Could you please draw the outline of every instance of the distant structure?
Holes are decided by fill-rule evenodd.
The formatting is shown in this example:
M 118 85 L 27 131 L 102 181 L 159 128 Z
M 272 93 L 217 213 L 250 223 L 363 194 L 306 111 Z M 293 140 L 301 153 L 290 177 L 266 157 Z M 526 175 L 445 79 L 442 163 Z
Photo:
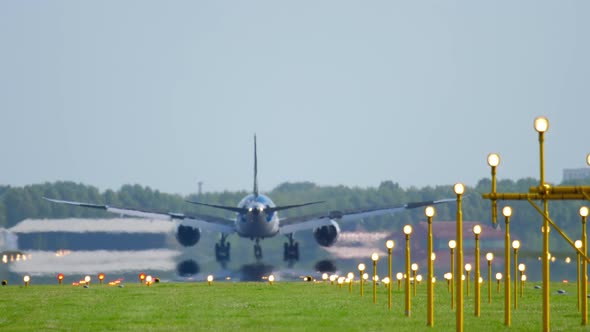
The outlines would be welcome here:
M 574 180 L 577 180 L 590 179 L 590 168 L 586 167 L 587 168 L 566 169 L 563 170 L 563 182 Z
M 156 248 L 164 248 L 168 246 L 168 236 L 174 232 L 174 224 L 168 221 L 158 220 L 149 221 L 133 218 L 93 219 L 70 218 L 66 219 L 26 219 L 9 229 L 0 229 L 0 250 L 99 250 L 144 250 Z
M 198 195 L 201 196 L 202 194 L 203 181 L 199 181 L 198 184 Z

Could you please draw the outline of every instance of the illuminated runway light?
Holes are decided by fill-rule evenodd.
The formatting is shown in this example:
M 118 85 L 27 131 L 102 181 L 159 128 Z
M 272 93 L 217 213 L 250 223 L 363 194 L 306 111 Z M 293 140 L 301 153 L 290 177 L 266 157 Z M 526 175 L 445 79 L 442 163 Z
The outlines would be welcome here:
M 25 287 L 28 287 L 30 281 L 30 277 L 29 275 L 25 275 L 23 278 L 24 284 L 25 282 Z
M 64 278 L 64 275 L 61 273 L 60 272 L 57 276 L 57 278 L 59 285 L 63 285 L 62 284 Z

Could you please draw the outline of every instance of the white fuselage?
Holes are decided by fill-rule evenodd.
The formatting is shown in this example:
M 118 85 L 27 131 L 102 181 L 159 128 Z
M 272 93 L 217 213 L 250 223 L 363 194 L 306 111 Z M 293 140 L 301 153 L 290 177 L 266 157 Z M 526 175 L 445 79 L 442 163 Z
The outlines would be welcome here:
M 239 236 L 254 239 L 260 239 L 275 236 L 279 231 L 279 221 L 278 212 L 274 211 L 269 212 L 269 208 L 273 208 L 276 206 L 269 197 L 261 194 L 257 195 L 250 194 L 242 199 L 238 205 L 239 208 L 243 208 L 248 212 L 237 214 L 235 224 L 237 232 Z

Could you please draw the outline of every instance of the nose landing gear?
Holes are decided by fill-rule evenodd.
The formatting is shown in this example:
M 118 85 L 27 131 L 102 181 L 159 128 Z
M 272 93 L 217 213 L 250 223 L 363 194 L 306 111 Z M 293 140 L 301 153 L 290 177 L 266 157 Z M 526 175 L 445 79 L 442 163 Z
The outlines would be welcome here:
M 259 239 L 255 239 L 256 242 L 254 246 L 254 253 L 255 257 L 257 260 L 261 260 L 262 258 L 262 251 L 261 247 L 259 243 Z

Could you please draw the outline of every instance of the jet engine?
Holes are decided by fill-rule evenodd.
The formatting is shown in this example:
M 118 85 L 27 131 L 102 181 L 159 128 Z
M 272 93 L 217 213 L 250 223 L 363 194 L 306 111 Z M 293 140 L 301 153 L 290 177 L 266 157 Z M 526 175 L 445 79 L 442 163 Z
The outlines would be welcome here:
M 313 233 L 315 239 L 319 245 L 326 247 L 332 246 L 336 241 L 340 232 L 339 225 L 335 221 L 331 220 L 329 225 L 323 226 L 315 229 Z
M 199 241 L 200 237 L 200 230 L 191 226 L 182 225 L 182 224 L 177 227 L 176 234 L 176 239 L 182 246 L 186 247 L 193 246 Z

